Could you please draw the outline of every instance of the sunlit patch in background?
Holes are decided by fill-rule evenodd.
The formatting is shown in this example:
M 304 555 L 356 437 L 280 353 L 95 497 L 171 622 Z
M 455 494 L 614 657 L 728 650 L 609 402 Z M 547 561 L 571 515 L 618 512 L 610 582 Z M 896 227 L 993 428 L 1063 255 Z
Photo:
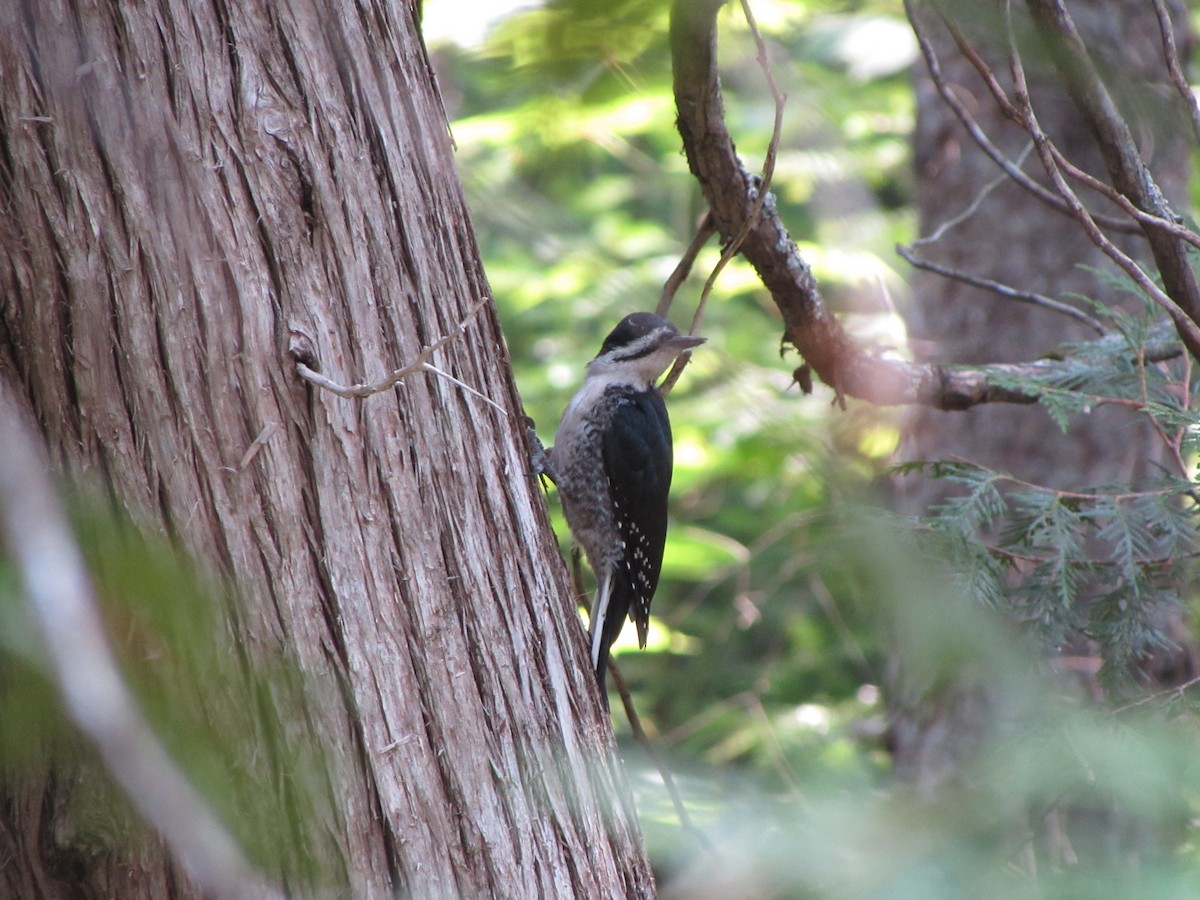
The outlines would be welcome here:
M 536 8 L 542 4 L 526 0 L 424 0 L 421 29 L 428 46 L 448 41 L 465 48 L 473 48 L 482 44 L 490 27 L 518 10 Z

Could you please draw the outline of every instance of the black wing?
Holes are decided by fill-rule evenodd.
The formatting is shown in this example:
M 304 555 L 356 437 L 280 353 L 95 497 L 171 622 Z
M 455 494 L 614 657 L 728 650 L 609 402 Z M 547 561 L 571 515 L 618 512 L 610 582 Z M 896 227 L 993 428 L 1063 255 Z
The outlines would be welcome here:
M 603 442 L 603 460 L 616 516 L 618 529 L 625 546 L 622 563 L 615 577 L 605 629 L 604 647 L 615 641 L 627 612 L 636 624 L 640 646 L 645 646 L 649 619 L 649 606 L 659 580 L 667 527 L 667 503 L 672 473 L 672 440 L 667 409 L 656 389 L 622 397 Z

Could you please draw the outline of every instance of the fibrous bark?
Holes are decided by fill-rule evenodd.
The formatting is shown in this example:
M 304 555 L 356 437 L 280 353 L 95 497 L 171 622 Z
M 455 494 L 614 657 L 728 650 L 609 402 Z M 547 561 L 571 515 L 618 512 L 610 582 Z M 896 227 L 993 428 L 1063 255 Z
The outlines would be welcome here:
M 347 401 L 299 380 L 290 346 L 308 346 L 306 361 L 342 383 L 380 378 L 459 325 L 487 290 L 453 163 L 444 116 L 410 8 L 378 2 L 158 2 L 97 5 L 66 0 L 27 0 L 0 11 L 0 371 L 36 418 L 58 467 L 77 479 L 102 481 L 120 506 L 167 534 L 237 590 L 224 641 L 251 664 L 268 649 L 296 660 L 310 691 L 301 709 L 266 690 L 246 697 L 282 740 L 316 739 L 328 755 L 324 786 L 293 785 L 276 747 L 262 745 L 250 765 L 273 798 L 311 791 L 304 821 L 280 823 L 281 862 L 269 875 L 291 891 L 477 896 L 647 895 L 654 886 L 590 674 L 577 615 L 524 455 L 523 426 L 441 379 L 415 374 L 389 395 Z M 194 891 L 158 847 L 57 846 L 55 811 L 68 785 L 49 765 L 25 772 L 2 788 L 0 895 L 192 897 Z M 519 410 L 503 340 L 490 307 L 435 356 L 436 364 L 512 411 Z

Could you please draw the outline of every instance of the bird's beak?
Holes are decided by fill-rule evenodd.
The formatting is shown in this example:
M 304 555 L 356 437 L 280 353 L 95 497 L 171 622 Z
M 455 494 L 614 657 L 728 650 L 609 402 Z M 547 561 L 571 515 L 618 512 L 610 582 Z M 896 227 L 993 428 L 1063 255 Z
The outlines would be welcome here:
M 706 342 L 706 337 L 684 335 L 681 335 L 670 338 L 665 342 L 665 346 L 678 351 L 693 348 Z

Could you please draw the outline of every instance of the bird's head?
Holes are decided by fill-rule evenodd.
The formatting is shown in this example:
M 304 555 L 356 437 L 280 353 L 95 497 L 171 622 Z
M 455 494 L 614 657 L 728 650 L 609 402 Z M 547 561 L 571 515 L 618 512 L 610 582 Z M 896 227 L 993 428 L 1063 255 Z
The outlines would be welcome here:
M 629 381 L 650 386 L 671 365 L 681 352 L 695 347 L 707 341 L 702 337 L 681 335 L 675 325 L 654 313 L 637 312 L 624 317 L 606 338 L 599 353 L 588 365 L 589 375 L 610 375 L 628 373 Z

